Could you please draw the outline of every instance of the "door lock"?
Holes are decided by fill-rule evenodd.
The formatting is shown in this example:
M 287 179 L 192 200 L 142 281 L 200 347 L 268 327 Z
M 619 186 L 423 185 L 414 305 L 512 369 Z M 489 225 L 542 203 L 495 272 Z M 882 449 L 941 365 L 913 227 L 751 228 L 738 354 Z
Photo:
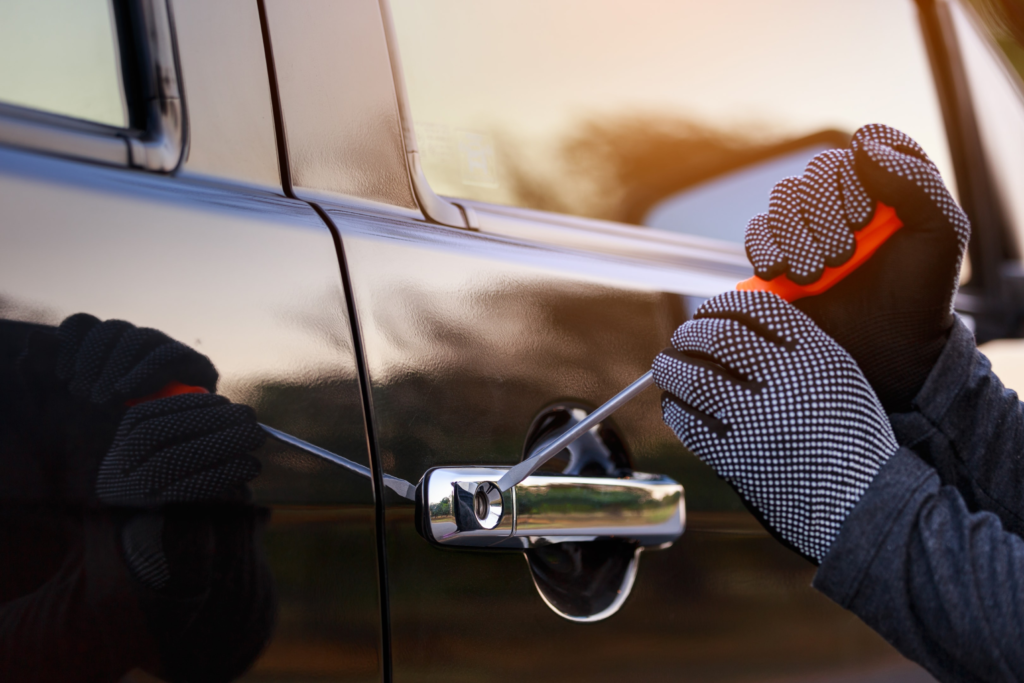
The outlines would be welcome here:
M 674 541 L 683 533 L 685 526 L 684 487 L 668 477 L 635 472 L 623 477 L 587 477 L 553 474 L 531 475 L 502 493 L 496 483 L 510 469 L 494 467 L 433 468 L 425 474 L 419 490 L 420 527 L 428 541 L 442 546 L 521 550 L 559 542 L 611 539 L 636 542 L 642 547 L 660 546 Z

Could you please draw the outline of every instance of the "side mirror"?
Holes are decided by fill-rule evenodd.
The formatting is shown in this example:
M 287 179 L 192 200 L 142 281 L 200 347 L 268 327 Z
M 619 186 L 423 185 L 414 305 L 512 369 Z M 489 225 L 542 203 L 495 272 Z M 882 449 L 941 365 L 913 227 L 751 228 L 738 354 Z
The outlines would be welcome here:
M 828 149 L 847 146 L 850 137 L 840 132 L 826 131 L 821 133 L 791 141 L 769 148 L 747 163 L 732 168 L 698 184 L 683 188 L 658 200 L 644 214 L 642 225 L 672 232 L 742 244 L 747 223 L 754 216 L 767 210 L 770 193 L 775 184 L 785 177 L 802 174 L 808 162 L 816 155 Z

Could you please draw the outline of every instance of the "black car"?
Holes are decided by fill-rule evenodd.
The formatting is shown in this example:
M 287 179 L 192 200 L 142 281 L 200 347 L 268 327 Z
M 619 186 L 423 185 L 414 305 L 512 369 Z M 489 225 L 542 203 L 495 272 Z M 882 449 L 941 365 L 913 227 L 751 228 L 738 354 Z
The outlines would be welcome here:
M 638 378 L 699 303 L 751 275 L 741 240 L 746 219 L 767 207 L 768 189 L 822 149 L 844 145 L 857 126 L 877 120 L 903 129 L 929 150 L 975 226 L 958 306 L 982 340 L 1020 336 L 1022 297 L 1019 241 L 1023 232 L 1024 106 L 1019 83 L 972 9 L 957 0 L 598 2 L 461 3 L 441 0 L 7 0 L 0 9 L 0 376 L 11 382 L 32 344 L 78 312 L 160 331 L 210 359 L 220 375 L 216 393 L 251 407 L 271 438 L 255 452 L 260 472 L 230 506 L 201 502 L 141 510 L 101 504 L 95 494 L 96 470 L 115 437 L 116 421 L 95 430 L 90 412 L 48 416 L 38 438 L 60 442 L 64 460 L 24 464 L 5 440 L 0 503 L 0 676 L 6 680 L 501 681 L 531 680 L 844 681 L 931 680 L 859 621 L 810 588 L 814 567 L 770 538 L 726 484 L 688 452 L 662 422 L 657 390 L 645 390 L 517 486 L 499 492 L 493 482 Z M 151 515 L 176 515 L 189 530 L 174 550 L 201 577 L 172 597 L 139 581 L 124 530 Z M 4 402 L 9 432 L 37 419 L 28 389 Z

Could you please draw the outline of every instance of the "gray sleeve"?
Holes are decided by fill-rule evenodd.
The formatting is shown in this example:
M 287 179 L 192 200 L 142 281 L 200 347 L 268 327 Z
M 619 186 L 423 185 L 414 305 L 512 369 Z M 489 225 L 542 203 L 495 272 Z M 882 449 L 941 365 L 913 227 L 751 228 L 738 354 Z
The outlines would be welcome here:
M 958 320 L 938 362 L 914 401 L 914 411 L 889 416 L 900 445 L 911 449 L 936 470 L 942 484 L 954 487 L 960 492 L 968 509 L 975 511 L 988 511 L 998 515 L 1005 528 L 1024 537 L 1024 411 L 1016 393 L 1005 388 L 992 371 L 989 361 L 977 350 L 972 333 Z
M 815 576 L 814 586 L 842 606 L 852 611 L 906 656 L 924 666 L 942 681 L 995 681 L 1024 680 L 1024 540 L 1004 529 L 999 517 L 989 512 L 970 512 L 957 488 L 942 484 L 935 471 L 910 451 L 902 447 L 884 466 L 846 521 Z

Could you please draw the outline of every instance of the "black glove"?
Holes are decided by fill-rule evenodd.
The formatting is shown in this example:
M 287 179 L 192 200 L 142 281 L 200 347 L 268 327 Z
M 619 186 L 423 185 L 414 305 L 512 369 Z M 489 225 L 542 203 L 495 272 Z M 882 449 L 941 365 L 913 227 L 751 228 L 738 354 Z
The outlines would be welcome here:
M 820 278 L 824 267 L 845 264 L 855 249 L 854 232 L 869 224 L 878 201 L 893 207 L 904 225 L 870 259 L 825 293 L 794 302 L 854 357 L 889 413 L 907 410 L 937 360 L 954 322 L 952 303 L 957 288 L 960 265 L 970 232 L 968 219 L 950 195 L 933 163 L 916 143 L 900 131 L 876 123 L 857 130 L 849 150 L 831 150 L 814 157 L 801 177 L 784 179 L 773 189 L 768 213 L 753 218 L 747 229 L 746 248 L 757 275 L 766 280 L 785 273 L 796 284 L 808 284 Z
M 897 450 L 897 443 L 882 407 L 852 357 L 805 315 L 774 294 L 763 292 L 727 292 L 701 305 L 693 319 L 680 327 L 672 337 L 672 348 L 661 353 L 654 361 L 654 379 L 663 390 L 663 418 L 685 445 L 731 484 L 771 531 L 808 558 L 820 563 L 837 535 L 842 524 L 886 460 Z
M 186 394 L 151 401 L 129 408 L 119 426 L 112 446 L 100 465 L 96 481 L 96 492 L 100 500 L 111 505 L 154 506 L 170 502 L 190 502 L 244 499 L 244 483 L 257 476 L 260 470 L 259 461 L 248 453 L 264 444 L 265 434 L 258 424 L 253 409 L 213 394 Z
M 90 314 L 80 313 L 66 318 L 58 328 L 59 348 L 55 371 L 58 378 L 67 382 L 68 390 L 72 395 L 98 405 L 121 408 L 126 400 L 141 398 L 158 391 L 173 380 L 189 385 L 203 387 L 212 393 L 216 391 L 217 372 L 207 357 L 155 329 L 137 327 L 125 321 L 111 320 L 101 322 Z

